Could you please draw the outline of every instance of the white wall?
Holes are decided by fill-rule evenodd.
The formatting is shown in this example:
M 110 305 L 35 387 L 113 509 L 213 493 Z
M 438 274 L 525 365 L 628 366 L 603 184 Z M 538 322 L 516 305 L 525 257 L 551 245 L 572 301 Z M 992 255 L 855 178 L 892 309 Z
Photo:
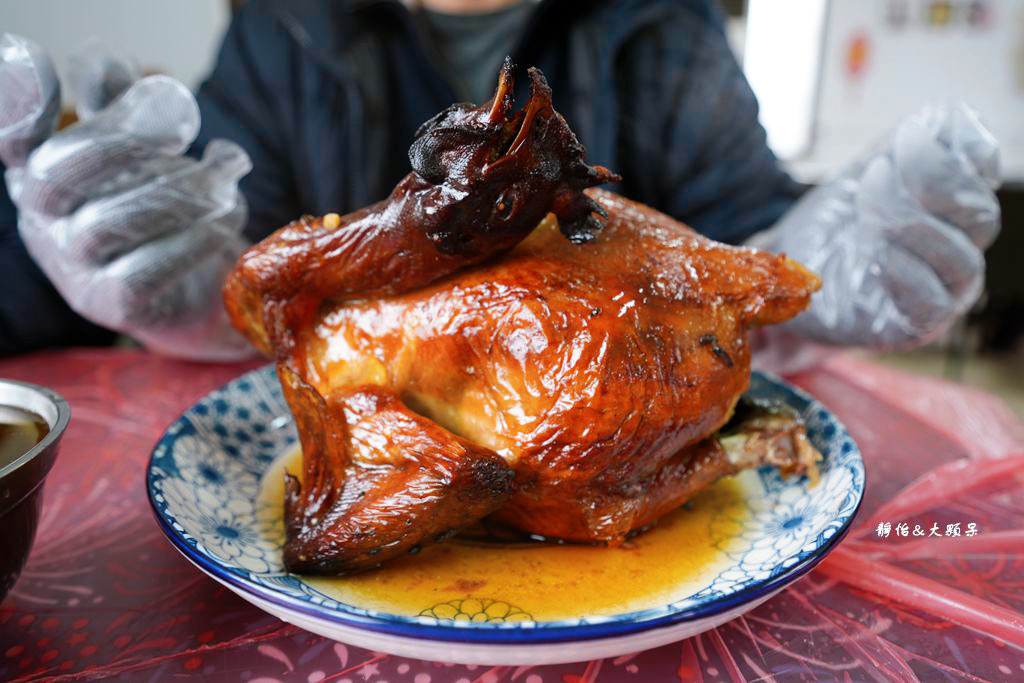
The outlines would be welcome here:
M 227 0 L 0 0 L 0 31 L 20 34 L 37 42 L 49 51 L 61 77 L 66 73 L 68 54 L 93 35 L 117 52 L 134 58 L 142 68 L 172 75 L 194 89 L 205 78 L 212 66 L 230 14 Z
M 904 117 L 928 103 L 962 100 L 974 107 L 1001 145 L 1003 180 L 1024 184 L 1024 0 L 990 0 L 976 5 L 988 11 L 974 17 L 969 10 L 975 5 L 962 0 L 949 4 L 953 11 L 940 22 L 926 10 L 943 4 L 921 0 L 749 0 L 743 66 L 761 105 L 761 119 L 774 149 L 799 179 L 814 182 L 834 173 L 885 134 Z M 902 6 L 905 15 L 893 11 Z

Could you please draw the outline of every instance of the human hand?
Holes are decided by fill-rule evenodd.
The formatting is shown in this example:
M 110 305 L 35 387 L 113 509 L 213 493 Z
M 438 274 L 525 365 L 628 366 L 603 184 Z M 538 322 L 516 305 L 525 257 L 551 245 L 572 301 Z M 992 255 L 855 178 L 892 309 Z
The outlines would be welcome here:
M 1000 209 L 994 190 L 998 187 L 998 145 L 970 107 L 959 105 L 929 107 L 903 121 L 880 148 L 848 167 L 836 179 L 808 193 L 772 229 L 750 241 L 754 245 L 786 253 L 822 276 L 823 286 L 808 311 L 784 327 L 791 333 L 827 343 L 885 348 L 905 348 L 925 343 L 944 331 L 955 318 L 967 311 L 980 295 L 984 281 L 984 250 L 999 232 Z
M 19 233 L 32 256 L 74 310 L 94 322 L 134 336 L 151 349 L 170 355 L 201 359 L 232 359 L 252 354 L 248 346 L 229 325 L 219 297 L 224 276 L 246 244 L 241 235 L 247 208 L 236 183 L 250 168 L 249 158 L 239 146 L 226 141 L 212 141 L 199 161 L 182 155 L 199 131 L 199 111 L 193 96 L 181 83 L 160 75 L 132 82 L 123 93 L 96 94 L 87 100 L 93 105 L 82 110 L 89 117 L 46 139 L 38 131 L 51 130 L 56 107 L 42 104 L 47 93 L 59 90 L 48 57 L 30 42 L 6 35 L 0 45 L 0 82 L 49 83 L 54 87 L 0 88 L 0 111 L 21 113 L 17 125 L 0 127 L 0 152 L 8 166 L 7 183 L 18 211 Z M 119 82 L 92 71 L 81 71 L 99 86 Z M 14 136 L 6 130 L 37 132 Z

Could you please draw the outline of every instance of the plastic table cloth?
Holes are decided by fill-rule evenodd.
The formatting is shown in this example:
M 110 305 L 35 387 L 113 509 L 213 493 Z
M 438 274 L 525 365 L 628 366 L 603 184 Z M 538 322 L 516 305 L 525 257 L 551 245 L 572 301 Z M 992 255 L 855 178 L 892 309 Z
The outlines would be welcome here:
M 748 614 L 702 635 L 653 650 L 611 659 L 543 667 L 475 667 L 408 660 L 325 640 L 268 616 L 207 577 L 182 558 L 159 531 L 146 499 L 144 472 L 151 449 L 167 425 L 200 396 L 253 366 L 192 364 L 124 350 L 69 350 L 0 360 L 0 376 L 48 385 L 69 399 L 74 414 L 57 463 L 46 484 L 45 505 L 33 551 L 20 579 L 0 607 L 0 680 L 63 679 L 113 677 L 136 681 L 191 675 L 217 681 L 460 682 L 701 681 L 788 680 L 1024 680 L 1024 427 L 1000 401 L 986 393 L 940 381 L 916 377 L 848 356 L 836 356 L 815 370 L 790 378 L 829 405 L 849 428 L 863 451 L 869 477 L 865 501 L 851 533 L 815 570 Z M 947 535 L 947 525 L 959 524 L 961 536 Z

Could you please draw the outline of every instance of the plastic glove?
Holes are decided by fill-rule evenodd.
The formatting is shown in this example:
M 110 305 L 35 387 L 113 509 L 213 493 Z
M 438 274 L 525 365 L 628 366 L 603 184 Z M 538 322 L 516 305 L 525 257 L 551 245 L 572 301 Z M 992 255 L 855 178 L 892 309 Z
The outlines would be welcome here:
M 135 82 L 106 107 L 102 94 L 89 99 L 85 114 L 95 105 L 102 107 L 93 115 L 50 137 L 33 151 L 23 167 L 15 162 L 24 143 L 9 144 L 7 183 L 19 215 L 19 232 L 28 250 L 72 308 L 95 323 L 132 335 L 154 350 L 171 356 L 222 361 L 251 355 L 250 347 L 229 325 L 219 293 L 225 275 L 245 245 L 241 233 L 248 211 L 236 183 L 252 167 L 243 149 L 227 141 L 212 141 L 199 161 L 182 156 L 199 131 L 199 111 L 193 95 L 179 81 L 155 75 Z M 4 62 L 0 62 L 0 79 L 43 82 L 53 69 L 45 55 L 28 41 L 5 36 Z M 47 129 L 40 119 L 50 111 L 42 98 L 47 91 L 37 86 L 36 90 L 0 88 L 0 111 L 22 111 L 21 119 L 9 128 L 15 132 Z M 107 86 L 124 80 L 129 68 L 113 73 L 114 60 L 97 57 L 95 64 L 108 64 L 108 70 L 82 69 L 86 81 Z M 0 148 L 15 138 L 0 134 Z
M 51 61 L 35 43 L 10 34 L 3 34 L 0 38 L 0 133 L 0 159 L 7 168 L 23 166 L 30 152 L 53 133 L 60 107 L 60 85 Z
M 750 244 L 786 253 L 822 276 L 823 285 L 808 311 L 782 328 L 793 335 L 834 344 L 868 346 L 878 348 L 905 348 L 927 342 L 943 332 L 956 317 L 966 312 L 981 293 L 984 280 L 984 250 L 998 235 L 1000 211 L 994 191 L 998 186 L 998 145 L 970 107 L 961 104 L 929 107 L 902 122 L 879 149 L 848 167 L 834 180 L 810 192 L 770 230 L 754 237 Z
M 68 84 L 71 98 L 76 104 L 76 114 L 79 119 L 87 119 L 105 107 L 143 76 L 141 69 L 134 61 L 109 51 L 96 39 L 91 39 L 71 53 L 68 65 Z

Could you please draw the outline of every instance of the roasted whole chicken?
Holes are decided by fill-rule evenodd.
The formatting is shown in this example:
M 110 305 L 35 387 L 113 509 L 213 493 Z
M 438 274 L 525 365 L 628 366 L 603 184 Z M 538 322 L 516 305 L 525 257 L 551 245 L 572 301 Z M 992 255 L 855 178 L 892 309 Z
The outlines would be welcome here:
M 805 309 L 820 280 L 797 263 L 780 255 L 716 244 L 660 212 L 593 187 L 618 178 L 610 170 L 584 163 L 584 150 L 552 104 L 550 90 L 539 70 L 530 69 L 530 100 L 514 112 L 511 63 L 505 62 L 494 98 L 482 106 L 454 105 L 423 124 L 410 151 L 412 170 L 385 200 L 345 216 L 302 217 L 243 253 L 225 285 L 225 303 L 237 328 L 276 360 L 278 376 L 297 423 L 303 454 L 302 479 L 286 475 L 285 564 L 293 572 L 338 575 L 360 571 L 446 538 L 484 518 L 530 533 L 563 540 L 618 542 L 652 523 L 722 476 L 768 462 L 793 475 L 813 472 L 816 455 L 797 419 L 759 406 L 735 408 L 750 379 L 749 327 L 782 322 Z

